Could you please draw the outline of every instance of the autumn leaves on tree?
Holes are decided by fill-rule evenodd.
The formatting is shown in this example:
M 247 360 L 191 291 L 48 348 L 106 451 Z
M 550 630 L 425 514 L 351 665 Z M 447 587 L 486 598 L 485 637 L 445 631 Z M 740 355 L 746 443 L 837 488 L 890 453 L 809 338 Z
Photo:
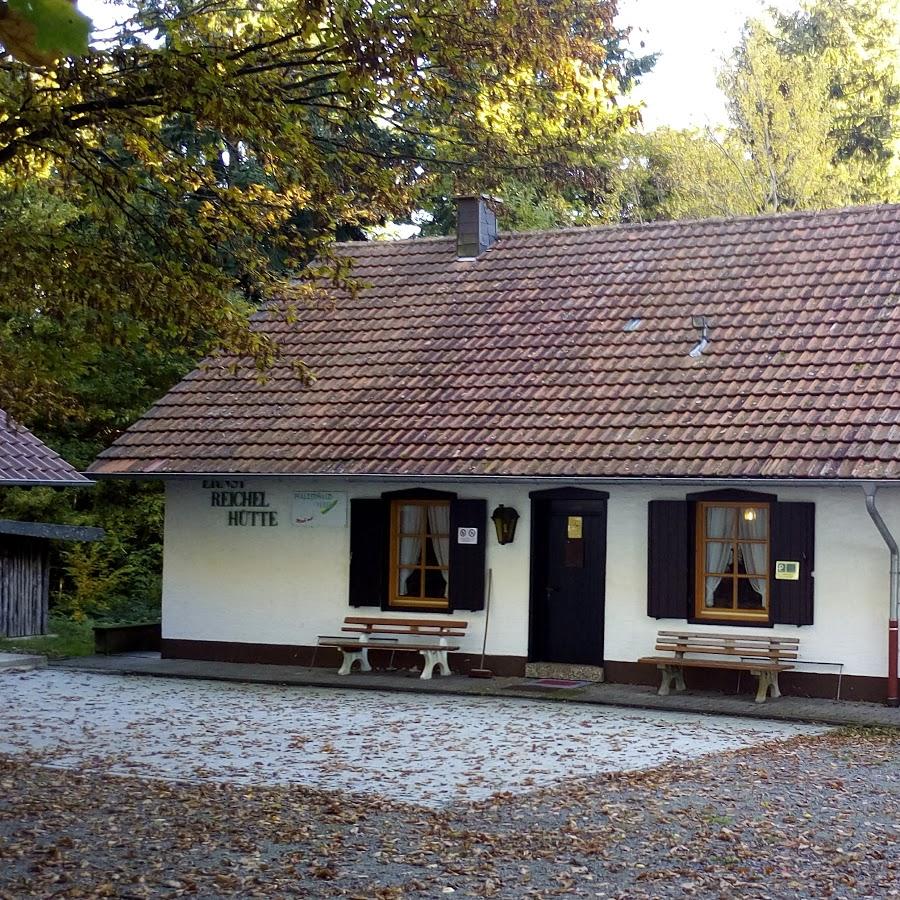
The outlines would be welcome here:
M 76 381 L 110 348 L 138 342 L 149 357 L 224 344 L 265 368 L 279 351 L 245 328 L 247 315 L 263 298 L 278 294 L 299 309 L 308 299 L 313 275 L 341 276 L 327 249 L 335 235 L 408 215 L 438 178 L 452 172 L 455 187 L 491 188 L 507 173 L 540 171 L 552 182 L 588 165 L 584 149 L 601 147 L 637 121 L 637 110 L 618 100 L 621 59 L 611 59 L 613 2 L 527 0 L 501 4 L 467 0 L 431 3 L 287 1 L 236 8 L 231 3 L 142 0 L 117 35 L 84 55 L 37 67 L 8 56 L 0 61 L 0 355 L 0 403 L 14 412 L 53 408 L 64 417 L 79 413 Z M 62 361 L 45 354 L 45 345 L 65 332 L 76 352 Z M 304 268 L 314 256 L 322 265 Z

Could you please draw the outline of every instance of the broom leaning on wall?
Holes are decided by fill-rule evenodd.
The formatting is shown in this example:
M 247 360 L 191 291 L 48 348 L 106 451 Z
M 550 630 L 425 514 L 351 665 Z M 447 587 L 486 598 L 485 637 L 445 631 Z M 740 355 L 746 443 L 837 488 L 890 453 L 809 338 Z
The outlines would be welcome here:
M 492 569 L 488 569 L 488 584 L 485 608 L 485 621 L 481 659 L 479 668 L 470 669 L 469 677 L 474 678 L 482 678 L 489 679 L 493 677 L 493 671 L 484 667 L 489 619 L 492 594 Z

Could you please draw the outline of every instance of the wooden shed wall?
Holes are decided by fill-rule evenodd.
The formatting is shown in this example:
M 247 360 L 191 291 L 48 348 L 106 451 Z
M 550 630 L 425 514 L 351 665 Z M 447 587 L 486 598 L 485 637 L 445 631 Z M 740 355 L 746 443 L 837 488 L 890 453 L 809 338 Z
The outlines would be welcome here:
M 15 637 L 47 633 L 49 584 L 49 562 L 46 542 L 0 535 L 0 636 Z

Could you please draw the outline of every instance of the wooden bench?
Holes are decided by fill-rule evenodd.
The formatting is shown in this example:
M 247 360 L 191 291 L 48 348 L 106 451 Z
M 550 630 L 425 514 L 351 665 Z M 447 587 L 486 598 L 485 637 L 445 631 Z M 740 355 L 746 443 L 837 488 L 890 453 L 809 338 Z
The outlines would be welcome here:
M 658 695 L 667 696 L 673 686 L 676 691 L 685 691 L 683 669 L 688 667 L 726 669 L 751 672 L 759 679 L 755 702 L 763 704 L 769 695 L 776 698 L 781 696 L 778 684 L 778 672 L 793 669 L 798 656 L 799 638 L 762 635 L 728 634 L 696 632 L 660 631 L 657 636 L 656 651 L 670 651 L 674 656 L 658 656 L 641 658 L 638 663 L 656 664 L 661 673 L 661 682 Z M 686 658 L 686 654 L 695 655 L 699 658 Z
M 347 616 L 340 631 L 356 633 L 357 637 L 319 635 L 318 646 L 335 647 L 342 652 L 344 658 L 337 674 L 345 675 L 350 673 L 355 663 L 359 661 L 361 673 L 371 671 L 367 651 L 377 646 L 392 650 L 410 650 L 420 652 L 424 658 L 424 666 L 420 679 L 430 679 L 436 666 L 442 675 L 450 675 L 447 652 L 459 650 L 459 644 L 448 644 L 448 639 L 464 637 L 468 621 L 454 619 L 424 619 Z

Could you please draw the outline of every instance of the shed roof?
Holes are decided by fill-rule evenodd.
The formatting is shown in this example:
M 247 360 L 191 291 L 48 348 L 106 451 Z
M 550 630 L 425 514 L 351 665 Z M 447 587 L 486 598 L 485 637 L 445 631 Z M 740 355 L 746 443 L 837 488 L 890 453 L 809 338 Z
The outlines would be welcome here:
M 105 539 L 105 532 L 102 528 L 90 526 L 77 526 L 58 524 L 26 522 L 0 519 L 0 534 L 28 537 L 39 539 L 77 541 L 93 541 Z
M 11 486 L 33 486 L 42 485 L 65 486 L 83 486 L 91 483 L 89 479 L 80 474 L 60 456 L 37 438 L 25 427 L 15 422 L 0 409 L 0 485 Z
M 266 382 L 227 371 L 227 361 L 191 373 L 106 451 L 89 471 L 98 475 L 184 473 L 596 477 L 898 479 L 900 471 L 900 205 L 810 213 L 508 234 L 474 262 L 456 259 L 454 238 L 339 245 L 363 287 L 354 298 L 341 293 L 290 323 L 270 309 L 256 316 L 256 328 L 279 335 L 287 354 Z M 289 364 L 299 358 L 314 369 L 317 381 L 301 385 Z M 689 355 L 700 339 L 699 315 L 707 317 L 709 345 L 697 356 Z

